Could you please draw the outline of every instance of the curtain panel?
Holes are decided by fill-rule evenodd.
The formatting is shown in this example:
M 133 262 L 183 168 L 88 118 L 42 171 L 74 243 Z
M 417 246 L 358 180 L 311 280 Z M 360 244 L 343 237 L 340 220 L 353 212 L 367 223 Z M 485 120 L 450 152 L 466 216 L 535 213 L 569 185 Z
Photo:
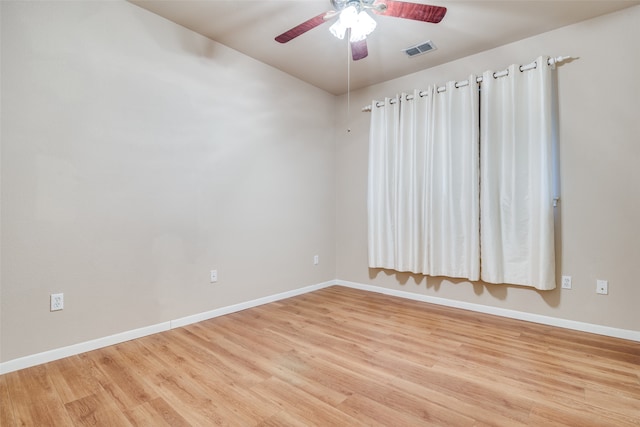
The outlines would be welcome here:
M 554 211 L 553 148 L 554 132 L 553 128 L 552 81 L 551 67 L 546 57 L 536 59 L 536 69 L 521 71 L 516 64 L 509 67 L 507 76 L 495 78 L 493 72 L 484 72 L 481 86 L 481 212 L 482 280 L 491 283 L 507 283 L 532 286 L 542 290 L 555 289 Z
M 553 223 L 552 112 L 551 73 L 547 58 L 538 58 L 535 70 L 520 71 L 517 65 L 509 67 L 507 76 L 497 78 L 493 72 L 483 73 L 480 94 L 475 76 L 471 75 L 466 86 L 450 82 L 443 88 L 431 87 L 424 91 L 385 100 L 383 104 L 372 103 L 369 149 L 368 192 L 368 245 L 369 267 L 436 276 L 443 276 L 530 286 L 545 290 L 555 288 L 555 263 Z
M 442 93 L 434 86 L 423 92 L 415 91 L 409 96 L 403 94 L 392 103 L 390 99 L 386 99 L 383 106 L 373 108 L 370 135 L 368 204 L 369 266 L 435 276 L 445 276 L 480 280 L 479 201 L 479 115 L 479 98 L 476 84 L 457 88 L 455 82 L 450 82 Z

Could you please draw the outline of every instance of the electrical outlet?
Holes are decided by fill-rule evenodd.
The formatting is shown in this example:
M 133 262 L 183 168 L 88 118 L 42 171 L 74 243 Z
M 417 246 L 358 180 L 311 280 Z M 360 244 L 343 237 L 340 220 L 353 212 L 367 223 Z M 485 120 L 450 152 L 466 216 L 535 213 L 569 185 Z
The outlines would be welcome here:
M 597 284 L 596 291 L 598 294 L 607 295 L 608 293 L 608 281 L 606 280 L 597 280 Z
M 56 311 L 63 310 L 64 306 L 64 294 L 62 293 L 57 293 L 55 294 L 51 294 L 50 297 L 50 311 Z
M 217 270 L 211 270 L 210 273 L 210 282 L 212 283 L 216 283 L 218 280 L 218 275 Z
M 318 265 L 319 263 L 319 255 L 315 255 L 313 258 L 313 261 L 314 265 Z
M 564 289 L 572 289 L 572 280 L 571 276 L 562 276 L 562 278 L 561 287 Z

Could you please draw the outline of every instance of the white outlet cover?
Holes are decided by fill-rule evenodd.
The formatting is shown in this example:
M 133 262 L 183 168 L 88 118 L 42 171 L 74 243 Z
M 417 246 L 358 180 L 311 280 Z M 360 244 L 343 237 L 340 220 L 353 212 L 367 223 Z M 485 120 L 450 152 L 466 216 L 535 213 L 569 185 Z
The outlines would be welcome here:
M 56 311 L 63 310 L 64 306 L 64 294 L 62 293 L 57 293 L 55 294 L 51 294 L 50 299 L 50 311 Z
M 608 293 L 608 281 L 606 280 L 597 280 L 597 284 L 596 291 L 598 294 L 607 295 Z
M 562 278 L 561 287 L 564 289 L 572 289 L 572 280 L 571 276 L 562 276 Z

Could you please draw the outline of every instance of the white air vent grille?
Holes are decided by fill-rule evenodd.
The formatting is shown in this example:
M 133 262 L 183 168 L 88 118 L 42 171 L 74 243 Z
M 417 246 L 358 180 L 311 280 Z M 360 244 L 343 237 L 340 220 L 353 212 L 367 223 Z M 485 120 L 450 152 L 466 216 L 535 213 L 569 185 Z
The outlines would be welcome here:
M 419 44 L 408 48 L 403 50 L 407 55 L 407 56 L 411 57 L 432 51 L 437 49 L 435 45 L 429 40 Z

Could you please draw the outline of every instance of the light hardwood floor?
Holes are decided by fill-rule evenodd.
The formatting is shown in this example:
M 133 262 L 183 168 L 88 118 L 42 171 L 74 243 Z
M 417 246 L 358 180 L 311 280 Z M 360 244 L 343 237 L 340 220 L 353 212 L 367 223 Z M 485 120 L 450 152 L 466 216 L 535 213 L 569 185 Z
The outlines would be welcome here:
M 341 287 L 331 287 L 322 290 L 38 366 L 0 376 L 0 426 L 42 426 L 91 425 L 207 426 L 214 425 L 249 426 L 347 426 L 370 425 L 401 426 L 471 426 L 492 425 L 640 426 L 640 343 L 610 338 L 427 304 Z

